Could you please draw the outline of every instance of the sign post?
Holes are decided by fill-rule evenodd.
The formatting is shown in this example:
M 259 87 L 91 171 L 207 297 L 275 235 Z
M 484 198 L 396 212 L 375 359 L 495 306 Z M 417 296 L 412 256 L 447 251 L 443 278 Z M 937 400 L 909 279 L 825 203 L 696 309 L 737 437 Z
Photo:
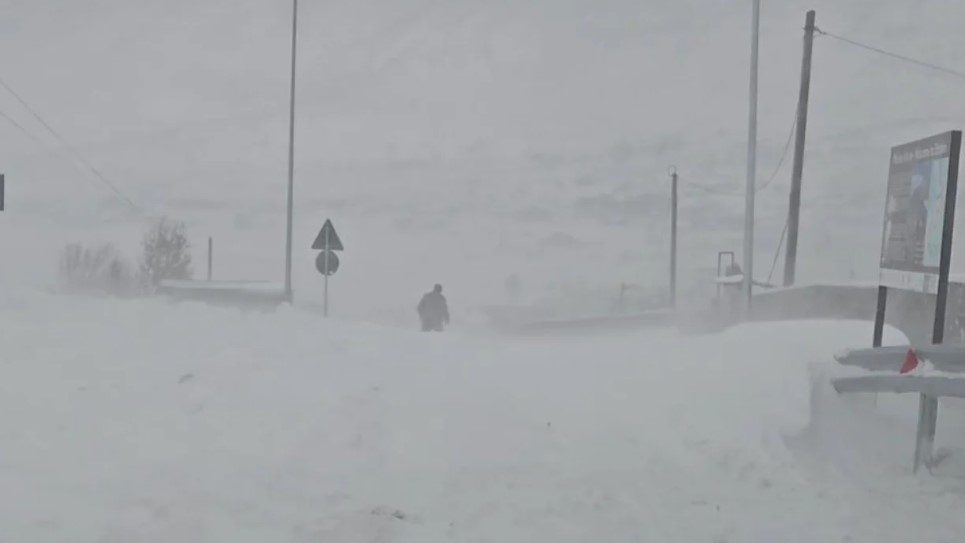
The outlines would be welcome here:
M 888 288 L 898 288 L 936 295 L 932 342 L 939 345 L 943 341 L 957 191 L 957 182 L 961 144 L 961 131 L 952 131 L 892 148 L 891 154 L 879 276 L 879 286 L 873 346 L 881 346 Z M 920 398 L 918 424 L 913 468 L 916 473 L 920 465 L 931 465 L 938 411 L 938 398 L 922 394 Z
M 342 243 L 331 221 L 327 219 L 312 245 L 312 248 L 321 251 L 316 258 L 316 268 L 324 277 L 323 311 L 324 317 L 328 316 L 329 299 L 328 292 L 328 284 L 329 276 L 335 273 L 338 269 L 340 263 L 335 251 L 342 251 L 343 247 Z

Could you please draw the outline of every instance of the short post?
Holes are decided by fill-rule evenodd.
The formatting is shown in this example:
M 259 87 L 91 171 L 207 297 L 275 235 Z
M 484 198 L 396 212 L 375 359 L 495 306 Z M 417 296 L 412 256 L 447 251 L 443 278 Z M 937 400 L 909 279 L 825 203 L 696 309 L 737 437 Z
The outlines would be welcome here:
M 211 282 L 213 275 L 212 276 L 213 267 L 213 238 L 209 236 L 208 241 L 207 267 L 207 280 Z
M 721 292 L 721 285 L 720 281 L 722 276 L 722 260 L 724 253 L 723 251 L 718 251 L 717 271 L 715 279 L 716 287 L 716 296 L 719 301 Z
M 0 211 L 3 211 L 5 206 L 5 175 L 0 173 Z
M 718 301 L 721 294 L 721 286 L 720 279 L 724 277 L 723 258 L 726 255 L 730 257 L 732 265 L 735 261 L 735 255 L 733 251 L 719 251 L 718 254 L 716 284 L 716 294 Z

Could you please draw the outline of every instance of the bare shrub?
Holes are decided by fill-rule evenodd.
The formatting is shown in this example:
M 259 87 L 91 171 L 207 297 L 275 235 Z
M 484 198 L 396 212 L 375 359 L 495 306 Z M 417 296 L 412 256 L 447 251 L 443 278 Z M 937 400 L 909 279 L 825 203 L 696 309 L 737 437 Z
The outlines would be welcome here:
M 130 266 L 111 244 L 101 244 L 90 248 L 77 243 L 67 245 L 62 251 L 59 262 L 59 275 L 62 286 L 68 291 L 118 295 L 130 295 L 134 289 L 134 277 Z
M 149 289 L 155 289 L 163 280 L 182 280 L 191 279 L 193 272 L 191 264 L 190 246 L 184 223 L 162 218 L 153 224 L 145 235 L 142 244 L 142 255 L 140 263 L 140 271 L 141 279 Z

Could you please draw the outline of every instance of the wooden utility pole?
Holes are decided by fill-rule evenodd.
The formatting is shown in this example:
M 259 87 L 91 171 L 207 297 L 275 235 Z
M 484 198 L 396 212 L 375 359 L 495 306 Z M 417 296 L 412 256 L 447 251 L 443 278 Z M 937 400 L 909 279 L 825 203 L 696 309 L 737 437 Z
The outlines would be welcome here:
M 788 227 L 788 234 L 784 272 L 784 286 L 792 286 L 795 280 L 800 210 L 801 188 L 806 129 L 807 122 L 813 41 L 815 26 L 815 10 L 807 11 L 804 30 L 803 51 L 800 81 L 799 98 L 797 107 L 795 144 L 791 186 L 789 198 Z

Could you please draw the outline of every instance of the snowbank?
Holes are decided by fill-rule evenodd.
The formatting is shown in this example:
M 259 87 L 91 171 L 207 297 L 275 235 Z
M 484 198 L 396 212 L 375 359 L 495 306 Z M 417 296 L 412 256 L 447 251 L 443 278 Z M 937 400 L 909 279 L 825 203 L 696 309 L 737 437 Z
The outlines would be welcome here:
M 872 326 L 861 322 L 809 322 L 747 325 L 717 335 L 687 336 L 674 332 L 531 339 L 484 337 L 458 332 L 431 335 L 318 318 L 316 314 L 286 307 L 269 314 L 155 300 L 123 302 L 22 293 L 0 297 L 0 362 L 7 378 L 0 383 L 0 539 L 12 541 L 734 541 L 953 541 L 965 526 L 960 513 L 965 502 L 947 478 L 911 478 L 901 444 L 911 440 L 914 413 L 883 399 L 881 410 L 818 390 L 812 397 L 810 382 L 837 350 L 867 342 Z M 865 444 L 899 444 L 870 456 Z M 863 471 L 855 469 L 857 458 L 872 464 Z

